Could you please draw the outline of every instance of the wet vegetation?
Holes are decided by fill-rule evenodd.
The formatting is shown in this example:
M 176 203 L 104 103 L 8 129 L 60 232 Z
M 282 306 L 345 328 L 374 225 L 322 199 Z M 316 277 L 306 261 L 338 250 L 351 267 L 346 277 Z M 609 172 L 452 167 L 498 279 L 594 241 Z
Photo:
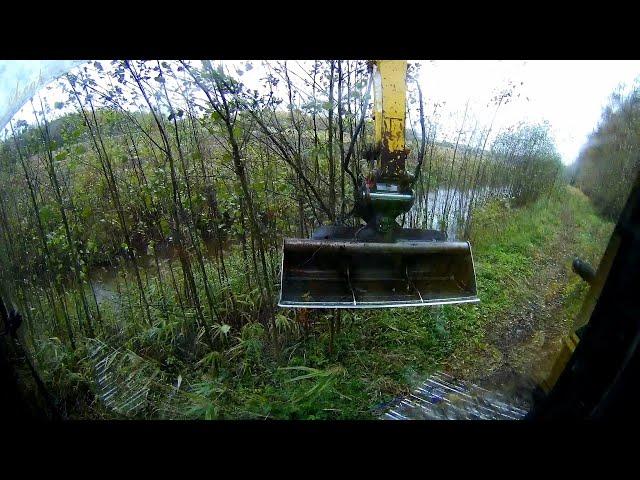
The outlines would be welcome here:
M 315 227 L 329 223 L 355 224 L 352 215 L 354 186 L 371 167 L 365 158 L 372 142 L 370 79 L 365 61 L 316 61 L 303 71 L 291 62 L 269 62 L 259 92 L 240 82 L 255 66 L 245 62 L 233 72 L 208 62 L 115 61 L 108 63 L 92 62 L 63 76 L 53 85 L 63 99 L 49 104 L 44 91 L 26 106 L 34 122 L 11 121 L 0 147 L 0 277 L 2 292 L 25 317 L 22 339 L 65 418 L 368 418 L 376 406 L 407 390 L 420 377 L 438 367 L 461 368 L 487 350 L 489 325 L 527 296 L 526 282 L 536 267 L 534 254 L 564 227 L 558 216 L 564 208 L 572 208 L 588 222 L 589 236 L 575 239 L 576 252 L 584 251 L 595 237 L 602 242 L 610 226 L 594 215 L 586 199 L 565 185 L 566 176 L 546 125 L 521 125 L 497 132 L 472 120 L 465 110 L 455 133 L 439 132 L 438 106 L 425 102 L 413 79 L 416 65 L 409 71 L 410 105 L 419 120 L 408 124 L 409 168 L 416 176 L 416 204 L 403 220 L 405 226 L 439 229 L 473 242 L 482 304 L 385 311 L 314 311 L 277 309 L 282 237 L 308 237 Z M 495 117 L 515 92 L 512 86 L 497 94 L 491 106 Z
M 636 85 L 628 91 L 621 87 L 611 95 L 609 103 L 603 111 L 600 123 L 591 135 L 587 144 L 582 150 L 574 168 L 571 180 L 591 198 L 600 213 L 612 220 L 616 219 L 621 212 L 636 175 L 640 169 L 640 157 L 637 152 L 640 145 L 640 86 Z

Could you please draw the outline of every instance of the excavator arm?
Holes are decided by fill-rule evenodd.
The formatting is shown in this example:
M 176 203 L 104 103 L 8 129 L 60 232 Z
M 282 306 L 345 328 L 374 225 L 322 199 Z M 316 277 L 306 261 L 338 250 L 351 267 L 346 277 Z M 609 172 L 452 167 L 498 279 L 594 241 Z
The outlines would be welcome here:
M 374 84 L 374 131 L 376 144 L 380 145 L 380 153 L 377 166 L 381 180 L 384 179 L 393 183 L 403 180 L 406 176 L 405 164 L 408 152 L 405 147 L 406 82 L 407 61 L 380 60 L 375 63 L 373 86 Z
M 374 96 L 374 143 L 369 160 L 373 167 L 356 192 L 356 215 L 367 223 L 354 227 L 339 225 L 323 226 L 316 230 L 310 239 L 284 239 L 282 263 L 280 307 L 331 308 L 385 308 L 471 302 L 478 302 L 475 274 L 470 244 L 466 242 L 447 242 L 445 233 L 440 231 L 404 228 L 396 222 L 396 218 L 411 209 L 415 199 L 406 165 L 408 154 L 405 141 L 406 91 L 407 61 L 379 60 L 374 62 L 373 76 Z

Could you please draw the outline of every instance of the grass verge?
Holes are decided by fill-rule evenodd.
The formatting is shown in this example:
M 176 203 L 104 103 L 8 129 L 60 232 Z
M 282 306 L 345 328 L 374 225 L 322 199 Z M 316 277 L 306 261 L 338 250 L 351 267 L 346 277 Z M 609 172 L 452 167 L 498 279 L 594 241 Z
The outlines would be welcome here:
M 538 322 L 526 336 L 535 339 L 536 330 L 555 326 L 556 335 L 567 331 L 587 288 L 570 270 L 573 254 L 597 264 L 614 225 L 599 218 L 585 196 L 569 186 L 527 207 L 512 210 L 506 202 L 492 203 L 475 212 L 472 243 L 481 303 L 476 305 L 342 312 L 339 326 L 332 312 L 313 312 L 304 325 L 290 310 L 277 312 L 275 322 L 282 340 L 278 354 L 271 350 L 267 331 L 258 323 L 248 323 L 236 334 L 219 325 L 219 350 L 191 349 L 191 356 L 178 355 L 178 350 L 189 350 L 188 343 L 177 342 L 182 323 L 170 315 L 150 327 L 125 330 L 125 338 L 116 348 L 127 355 L 125 378 L 138 374 L 152 377 L 145 385 L 147 404 L 135 414 L 144 417 L 201 418 L 359 419 L 373 417 L 373 408 L 411 390 L 419 380 L 440 367 L 466 378 L 500 368 L 509 349 L 517 349 L 522 342 L 503 345 L 494 339 L 520 324 L 519 312 L 532 297 L 558 301 L 546 324 Z M 96 373 L 87 366 L 88 350 L 80 347 L 75 354 L 48 340 L 39 342 L 39 358 L 53 391 L 61 384 L 66 392 L 81 391 L 86 398 L 87 385 L 92 385 Z M 96 402 L 93 407 L 96 416 L 112 416 Z M 333 353 L 329 353 L 330 322 L 334 323 Z M 115 322 L 121 324 L 126 308 Z M 198 345 L 198 332 L 191 339 Z

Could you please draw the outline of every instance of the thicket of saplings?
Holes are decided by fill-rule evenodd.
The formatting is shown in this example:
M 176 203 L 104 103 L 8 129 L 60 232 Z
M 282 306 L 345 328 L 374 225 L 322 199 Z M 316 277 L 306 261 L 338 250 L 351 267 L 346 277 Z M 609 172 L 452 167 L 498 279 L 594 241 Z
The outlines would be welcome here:
M 571 181 L 588 195 L 600 213 L 607 218 L 615 221 L 621 213 L 633 183 L 640 170 L 640 89 L 637 85 L 627 92 L 621 89 L 612 94 L 608 105 L 603 111 L 600 123 L 590 136 L 589 140 L 576 161 Z
M 144 358 L 172 378 L 202 369 L 232 378 L 265 374 L 259 365 L 269 362 L 285 367 L 293 351 L 310 338 L 323 338 L 327 357 L 335 354 L 334 340 L 348 322 L 354 328 L 355 313 L 281 310 L 276 307 L 282 237 L 308 237 L 315 227 L 329 223 L 350 223 L 354 186 L 370 167 L 365 158 L 372 144 L 371 79 L 365 61 L 316 61 L 305 74 L 295 73 L 286 62 L 268 64 L 264 93 L 249 89 L 228 72 L 207 62 L 115 61 L 108 65 L 92 62 L 58 80 L 66 99 L 49 106 L 45 90 L 27 104 L 36 122 L 11 121 L 0 148 L 0 269 L 2 292 L 24 316 L 23 341 L 53 393 L 68 411 L 95 403 L 96 349 L 129 353 L 122 383 L 130 384 Z M 459 238 L 469 238 L 473 210 L 496 198 L 520 206 L 534 201 L 557 183 L 562 168 L 545 125 L 525 125 L 495 133 L 490 125 L 471 125 L 464 111 L 459 129 L 448 139 L 438 132 L 437 107 L 426 113 L 422 96 L 412 79 L 416 67 L 410 66 L 411 105 L 420 112 L 418 131 L 409 128 L 409 168 L 415 176 L 418 201 L 404 221 L 407 226 L 444 229 L 454 221 Z M 509 100 L 513 90 L 504 90 L 492 103 L 496 113 Z M 153 389 L 151 380 L 141 388 L 147 398 Z M 111 279 L 106 292 L 102 274 Z

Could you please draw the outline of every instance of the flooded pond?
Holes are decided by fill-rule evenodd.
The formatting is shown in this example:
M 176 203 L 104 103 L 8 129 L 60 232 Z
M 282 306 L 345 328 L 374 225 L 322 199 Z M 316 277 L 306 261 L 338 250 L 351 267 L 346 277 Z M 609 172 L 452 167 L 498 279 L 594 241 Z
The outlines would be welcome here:
M 489 198 L 501 197 L 506 198 L 508 194 L 508 187 L 486 187 L 481 189 L 471 190 L 464 190 L 440 188 L 432 191 L 427 195 L 418 196 L 414 206 L 404 219 L 403 227 L 435 229 L 446 232 L 448 240 L 462 240 L 464 227 L 468 216 L 469 206 L 472 200 L 476 208 Z
M 94 268 L 89 274 L 97 303 L 101 305 L 107 304 L 113 307 L 117 311 L 121 304 L 121 293 L 125 286 L 125 281 L 132 287 L 135 283 L 135 275 L 133 267 L 129 264 L 123 261 L 121 265 L 105 266 Z M 158 276 L 158 270 L 155 264 L 154 258 L 150 256 L 138 257 L 139 270 L 143 284 L 147 286 L 152 282 L 155 282 Z M 170 282 L 170 263 L 177 260 L 177 255 L 172 255 L 159 259 L 159 266 L 163 281 Z M 173 265 L 174 274 L 177 275 L 178 269 Z

